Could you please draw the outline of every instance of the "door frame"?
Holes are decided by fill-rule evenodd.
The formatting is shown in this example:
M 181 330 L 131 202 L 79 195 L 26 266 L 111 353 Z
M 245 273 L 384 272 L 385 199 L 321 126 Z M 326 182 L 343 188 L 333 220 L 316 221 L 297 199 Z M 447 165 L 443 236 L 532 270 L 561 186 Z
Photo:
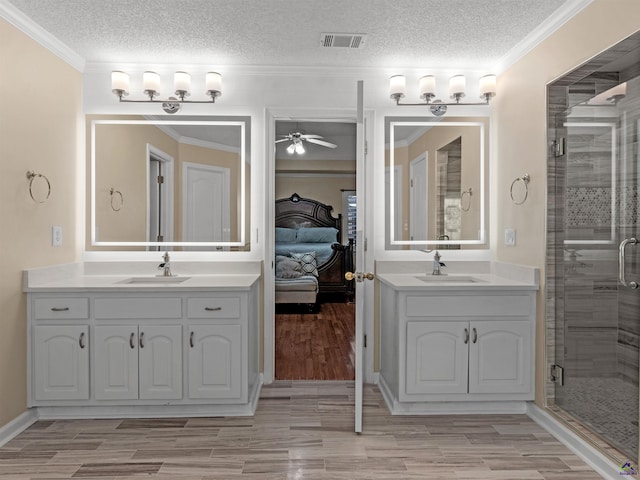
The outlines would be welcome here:
M 356 122 L 356 109 L 328 109 L 269 107 L 265 113 L 265 143 L 267 164 L 265 174 L 265 204 L 264 208 L 265 222 L 265 254 L 263 278 L 264 283 L 263 308 L 264 315 L 263 336 L 263 377 L 265 385 L 275 380 L 275 286 L 274 282 L 275 230 L 275 150 L 274 143 L 276 139 L 275 128 L 276 121 L 317 121 Z M 361 271 L 374 272 L 372 195 L 373 173 L 373 142 L 374 110 L 365 110 L 365 135 L 368 140 L 368 151 L 366 155 L 367 167 L 364 180 L 366 185 L 364 202 L 365 208 L 365 238 L 370 246 L 365 254 L 365 264 Z M 367 344 L 369 347 L 365 349 L 363 370 L 365 383 L 375 383 L 374 366 L 374 293 L 373 282 L 366 282 L 365 289 L 364 334 L 368 336 Z
M 151 212 L 149 199 L 151 194 L 150 165 L 153 157 L 164 164 L 165 170 L 164 175 L 164 185 L 166 186 L 162 199 L 163 219 L 165 223 L 165 229 L 164 242 L 173 241 L 174 237 L 174 196 L 175 192 L 174 179 L 174 158 L 170 155 L 151 144 L 147 143 L 146 159 L 147 197 L 147 205 L 146 238 L 149 242 L 150 224 L 150 218 Z M 157 247 L 148 247 L 148 249 L 157 250 Z
M 428 151 L 425 151 L 410 161 L 409 169 L 411 174 L 409 175 L 410 181 L 410 239 L 413 240 L 414 234 L 416 231 L 416 218 L 414 218 L 416 209 L 417 197 L 414 184 L 415 173 L 416 167 L 419 163 L 424 162 L 424 170 L 425 174 L 424 178 L 425 192 L 425 208 L 427 212 L 429 211 L 428 190 L 429 174 Z M 425 239 L 428 238 L 429 226 L 429 218 L 424 218 L 424 227 L 426 235 Z

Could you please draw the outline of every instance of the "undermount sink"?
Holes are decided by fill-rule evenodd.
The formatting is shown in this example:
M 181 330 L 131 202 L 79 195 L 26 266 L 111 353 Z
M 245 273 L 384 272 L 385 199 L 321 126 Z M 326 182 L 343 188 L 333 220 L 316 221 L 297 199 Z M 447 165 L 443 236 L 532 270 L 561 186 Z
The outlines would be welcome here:
M 486 281 L 476 277 L 465 275 L 419 275 L 414 277 L 426 283 L 479 283 Z
M 152 277 L 151 276 L 147 277 L 133 277 L 117 282 L 121 284 L 174 284 L 181 283 L 185 281 L 190 279 L 192 277 L 176 276 L 156 276 Z

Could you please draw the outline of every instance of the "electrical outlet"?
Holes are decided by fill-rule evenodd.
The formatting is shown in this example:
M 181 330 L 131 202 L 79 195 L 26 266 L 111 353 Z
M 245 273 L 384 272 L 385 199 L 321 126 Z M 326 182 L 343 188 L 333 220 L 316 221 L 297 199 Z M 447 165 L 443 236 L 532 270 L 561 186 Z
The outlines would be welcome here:
M 507 228 L 504 232 L 504 245 L 507 246 L 515 246 L 516 242 L 516 234 L 515 229 Z
M 52 226 L 52 246 L 57 247 L 62 246 L 63 242 L 62 231 L 62 227 L 60 226 L 54 226 L 56 225 Z

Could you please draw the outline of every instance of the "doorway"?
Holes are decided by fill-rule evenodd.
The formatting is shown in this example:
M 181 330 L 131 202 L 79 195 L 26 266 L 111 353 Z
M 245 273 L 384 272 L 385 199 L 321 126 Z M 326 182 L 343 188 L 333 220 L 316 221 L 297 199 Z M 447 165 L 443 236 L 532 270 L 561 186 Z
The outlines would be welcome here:
M 147 242 L 173 242 L 173 224 L 174 160 L 172 156 L 152 145 L 147 143 L 148 198 L 147 227 Z M 166 247 L 148 247 L 152 250 L 166 249 Z
M 356 181 L 356 123 L 351 121 L 301 120 L 275 121 L 276 144 L 274 188 L 276 202 L 298 196 L 312 206 L 307 213 L 306 203 L 298 220 L 293 221 L 288 209 L 281 219 L 282 209 L 276 208 L 276 229 L 275 238 L 276 262 L 275 275 L 276 295 L 275 316 L 275 380 L 355 380 L 355 309 L 351 285 L 344 279 L 344 273 L 353 268 L 353 235 L 349 235 L 349 228 L 354 229 L 355 211 L 344 198 L 355 199 Z M 288 272 L 278 267 L 287 263 L 284 258 L 306 253 L 315 253 L 317 274 L 304 274 L 301 281 L 317 281 L 315 298 L 281 294 L 289 288 Z M 299 133 L 302 139 L 302 147 L 295 147 Z M 332 248 L 332 243 L 339 243 L 340 249 Z M 317 214 L 327 206 L 327 214 Z M 297 202 L 287 202 L 289 208 Z M 282 235 L 292 235 L 288 240 Z

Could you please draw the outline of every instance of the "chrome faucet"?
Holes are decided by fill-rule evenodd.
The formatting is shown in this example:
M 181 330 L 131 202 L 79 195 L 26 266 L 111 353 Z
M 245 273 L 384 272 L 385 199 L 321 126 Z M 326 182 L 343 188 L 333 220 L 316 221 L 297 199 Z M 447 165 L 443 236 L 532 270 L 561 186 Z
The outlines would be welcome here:
M 445 263 L 440 261 L 441 260 L 441 256 L 438 251 L 436 251 L 434 257 L 433 268 L 432 275 L 442 275 L 441 270 L 441 268 L 447 267 Z
M 165 252 L 162 258 L 164 259 L 163 263 L 159 264 L 158 269 L 163 269 L 163 276 L 165 277 L 169 277 L 173 276 L 171 269 L 170 258 L 168 252 Z

